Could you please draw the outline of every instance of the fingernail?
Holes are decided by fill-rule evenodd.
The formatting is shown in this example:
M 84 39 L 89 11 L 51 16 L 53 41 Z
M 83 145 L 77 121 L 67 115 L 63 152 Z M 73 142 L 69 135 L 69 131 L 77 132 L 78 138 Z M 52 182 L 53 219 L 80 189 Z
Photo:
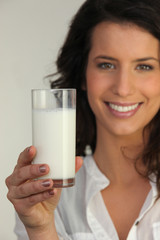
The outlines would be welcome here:
M 49 190 L 49 194 L 52 195 L 56 194 L 54 193 L 54 189 L 50 189 L 52 190 Z
M 49 187 L 50 185 L 50 181 L 48 180 L 46 180 L 41 183 L 43 187 Z
M 45 173 L 46 172 L 46 168 L 45 165 L 41 165 L 39 168 L 39 170 L 41 173 Z
M 27 150 L 27 152 L 29 152 L 31 147 L 28 147 Z

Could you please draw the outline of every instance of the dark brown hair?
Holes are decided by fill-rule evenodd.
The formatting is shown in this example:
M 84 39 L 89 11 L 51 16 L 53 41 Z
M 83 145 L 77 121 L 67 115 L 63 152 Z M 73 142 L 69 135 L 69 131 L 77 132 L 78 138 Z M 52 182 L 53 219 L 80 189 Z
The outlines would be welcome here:
M 86 0 L 72 20 L 69 31 L 63 46 L 60 50 L 57 62 L 57 69 L 58 79 L 54 80 L 56 74 L 50 75 L 52 88 L 77 88 L 77 136 L 76 145 L 77 155 L 84 155 L 84 150 L 86 145 L 90 145 L 94 153 L 96 143 L 96 129 L 95 118 L 88 103 L 86 92 L 82 90 L 82 85 L 85 84 L 85 76 L 88 56 L 91 46 L 91 38 L 93 30 L 98 23 L 105 21 L 120 23 L 130 23 L 135 24 L 151 33 L 155 37 L 160 40 L 160 0 Z M 148 176 L 152 173 L 156 174 L 157 178 L 157 183 L 159 194 L 160 192 L 160 156 L 159 158 L 160 150 L 160 123 L 159 125 L 160 117 L 160 110 L 150 123 L 151 134 L 142 154 L 142 158 L 148 170 L 147 175 Z

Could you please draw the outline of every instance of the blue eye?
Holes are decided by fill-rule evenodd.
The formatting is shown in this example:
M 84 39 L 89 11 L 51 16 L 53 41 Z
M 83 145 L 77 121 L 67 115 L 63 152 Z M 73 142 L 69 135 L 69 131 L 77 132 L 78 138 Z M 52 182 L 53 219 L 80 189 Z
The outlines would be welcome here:
M 149 71 L 153 69 L 153 66 L 144 64 L 140 64 L 142 65 L 138 65 L 137 68 L 139 70 L 145 71 Z
M 99 63 L 98 66 L 98 68 L 109 70 L 115 69 L 115 66 L 113 64 L 109 63 Z

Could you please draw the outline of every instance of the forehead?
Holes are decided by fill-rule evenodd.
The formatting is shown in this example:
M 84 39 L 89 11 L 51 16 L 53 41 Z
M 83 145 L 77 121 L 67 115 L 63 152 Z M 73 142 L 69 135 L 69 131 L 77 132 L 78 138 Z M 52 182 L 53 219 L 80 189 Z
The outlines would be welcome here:
M 143 53 L 150 54 L 159 54 L 159 41 L 154 36 L 144 29 L 139 27 L 136 25 L 129 23 L 122 23 L 122 24 L 106 22 L 102 22 L 95 27 L 92 33 L 91 44 L 91 51 L 107 51 L 111 52 L 116 51 L 122 52 L 124 53 L 122 54 L 131 52 L 137 54 L 139 51 L 139 54 Z

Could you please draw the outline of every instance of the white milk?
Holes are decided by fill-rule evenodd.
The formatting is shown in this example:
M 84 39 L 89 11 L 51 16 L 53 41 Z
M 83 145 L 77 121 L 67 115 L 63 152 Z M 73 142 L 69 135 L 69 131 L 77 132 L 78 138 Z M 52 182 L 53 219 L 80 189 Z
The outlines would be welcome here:
M 46 163 L 50 166 L 50 170 L 49 174 L 44 176 L 43 178 L 62 179 L 69 179 L 74 178 L 75 174 L 75 121 L 76 109 L 64 109 L 48 110 L 33 110 L 33 144 L 37 149 L 37 154 L 34 160 L 34 163 L 39 163 L 41 164 Z

